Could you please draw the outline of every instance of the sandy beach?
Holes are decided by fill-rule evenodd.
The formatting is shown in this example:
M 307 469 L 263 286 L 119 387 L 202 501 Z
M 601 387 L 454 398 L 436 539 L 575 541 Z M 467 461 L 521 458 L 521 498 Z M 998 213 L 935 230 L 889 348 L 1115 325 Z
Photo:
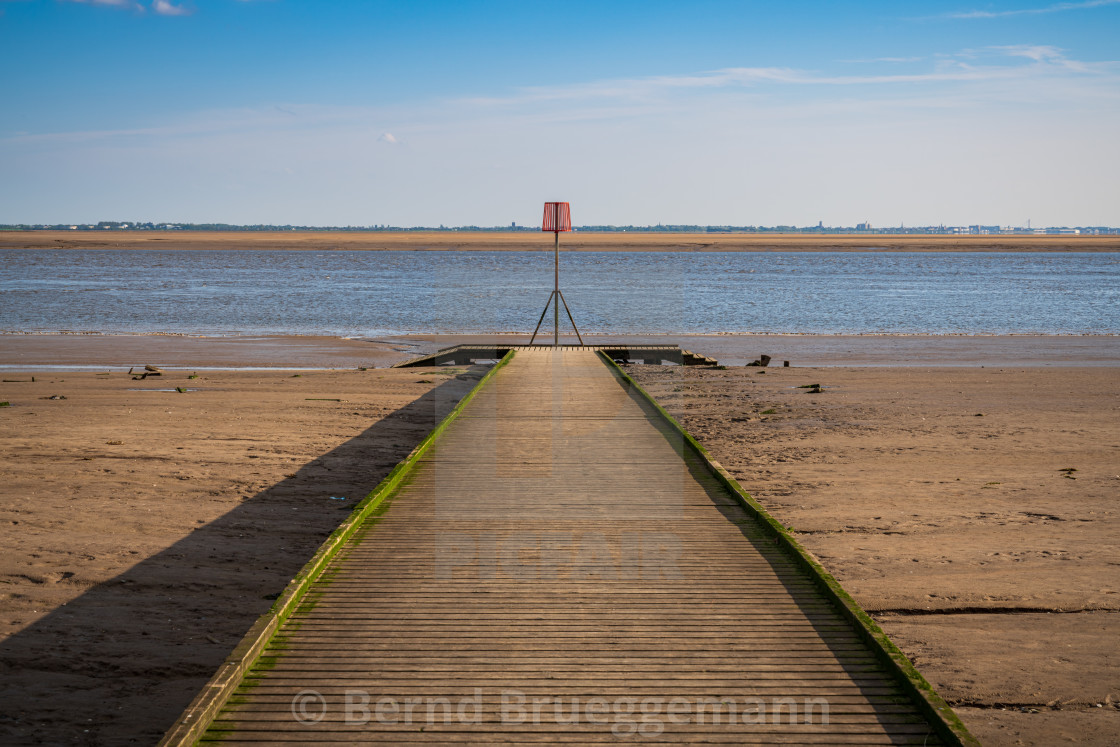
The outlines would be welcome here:
M 725 371 L 636 365 L 627 368 L 846 587 L 927 677 L 985 745 L 1113 744 L 1120 727 L 1120 661 L 1114 645 L 1120 634 L 1120 520 L 1120 368 L 730 368 Z M 803 386 L 822 384 L 819 395 Z
M 479 369 L 318 372 L 242 372 L 170 373 L 137 381 L 120 368 L 105 376 L 90 372 L 5 372 L 0 389 L 3 463 L 0 526 L 0 742 L 7 744 L 154 744 L 253 623 L 356 502 L 420 441 L 482 374 Z
M 418 251 L 552 251 L 553 235 L 542 232 L 377 231 L 373 232 L 119 231 L 22 231 L 0 232 L 0 249 L 136 249 L 165 250 Z M 879 235 L 672 233 L 576 232 L 562 234 L 563 251 L 763 251 L 935 251 L 1076 252 L 1120 251 L 1120 235 Z
M 460 340 L 433 336 L 367 341 L 326 338 L 220 338 L 15 335 L 0 338 L 3 470 L 0 636 L 0 739 L 5 743 L 149 744 L 160 736 L 245 631 L 358 497 L 367 493 L 481 375 L 484 368 L 360 370 Z M 1120 729 L 1120 671 L 1113 644 L 1120 632 L 1119 538 L 1120 356 L 1116 337 L 753 337 L 682 339 L 682 345 L 734 365 L 764 353 L 792 359 L 792 368 L 693 369 L 636 365 L 629 370 L 817 556 L 877 619 L 987 745 L 1109 744 Z M 126 370 L 147 363 L 176 368 L 138 382 Z M 213 370 L 249 365 L 267 370 Z M 798 387 L 823 384 L 820 395 Z

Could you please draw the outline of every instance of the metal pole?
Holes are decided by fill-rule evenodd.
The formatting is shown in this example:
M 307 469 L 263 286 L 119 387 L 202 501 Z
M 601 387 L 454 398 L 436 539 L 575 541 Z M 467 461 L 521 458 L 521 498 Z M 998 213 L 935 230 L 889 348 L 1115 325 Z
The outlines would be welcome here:
M 558 251 L 559 241 L 559 231 L 554 231 L 554 292 L 555 296 L 554 317 L 554 347 L 558 347 L 559 315 L 560 298 L 559 295 L 559 255 Z
M 560 297 L 563 302 L 569 319 L 571 323 L 579 341 L 580 346 L 583 346 L 582 338 L 575 323 L 565 299 L 563 298 L 562 293 L 559 293 Z
M 533 345 L 536 337 L 547 311 L 549 305 L 551 305 L 552 299 L 552 294 L 551 294 L 541 314 L 529 344 Z

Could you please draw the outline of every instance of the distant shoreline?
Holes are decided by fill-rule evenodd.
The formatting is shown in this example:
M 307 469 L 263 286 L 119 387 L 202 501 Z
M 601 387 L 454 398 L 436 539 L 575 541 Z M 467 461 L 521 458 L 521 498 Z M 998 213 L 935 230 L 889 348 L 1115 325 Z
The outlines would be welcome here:
M 0 249 L 139 250 L 211 251 L 218 250 L 352 251 L 551 251 L 553 236 L 542 232 L 324 232 L 82 231 L 0 231 Z M 1038 235 L 855 235 L 659 233 L 607 233 L 575 232 L 561 235 L 561 249 L 566 252 L 1010 252 L 1120 252 L 1120 235 L 1074 236 Z

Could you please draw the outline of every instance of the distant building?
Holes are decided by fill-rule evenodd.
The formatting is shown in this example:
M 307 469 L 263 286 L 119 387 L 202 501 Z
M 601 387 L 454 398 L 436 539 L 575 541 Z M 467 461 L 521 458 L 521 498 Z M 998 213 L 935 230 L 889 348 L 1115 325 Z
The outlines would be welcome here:
M 869 231 L 873 229 L 870 223 L 865 221 L 856 225 L 856 230 L 861 231 Z

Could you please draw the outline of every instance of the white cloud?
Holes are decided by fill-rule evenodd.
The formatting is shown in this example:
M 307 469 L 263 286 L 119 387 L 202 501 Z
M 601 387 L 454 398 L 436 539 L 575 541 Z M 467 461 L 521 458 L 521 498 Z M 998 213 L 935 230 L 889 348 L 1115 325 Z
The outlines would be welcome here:
M 1070 225 L 1115 223 L 1117 194 L 1111 177 L 1120 167 L 1120 64 L 1071 60 L 1057 46 L 1028 45 L 968 50 L 937 56 L 899 75 L 891 62 L 849 76 L 796 68 L 738 68 L 510 91 L 507 96 L 434 100 L 389 106 L 322 106 L 279 102 L 258 108 L 202 111 L 165 122 L 107 131 L 0 136 L 0 160 L 10 178 L 0 181 L 0 220 L 29 221 L 81 218 L 74 210 L 112 215 L 126 204 L 138 214 L 166 214 L 168 204 L 181 211 L 168 219 L 321 224 L 505 224 L 536 219 L 538 197 L 560 195 L 580 204 L 580 222 L 593 223 L 825 223 L 886 222 L 1009 223 L 1030 214 L 1040 221 Z M 212 185 L 243 184 L 235 199 Z
M 122 8 L 130 8 L 140 10 L 144 9 L 142 5 L 134 0 L 64 0 L 67 2 Z
M 1025 57 L 1033 60 L 1037 62 L 1058 61 L 1065 59 L 1063 51 L 1057 47 L 1046 45 L 1009 45 L 1005 46 L 998 46 L 992 48 L 1006 52 L 1009 56 Z
M 591 120 L 618 121 L 673 112 L 701 111 L 716 106 L 748 107 L 760 114 L 780 112 L 825 112 L 839 108 L 873 107 L 887 101 L 891 107 L 943 106 L 991 100 L 1027 103 L 1092 101 L 1110 103 L 1120 102 L 1120 63 L 1079 61 L 1067 58 L 1061 48 L 1045 45 L 1014 45 L 942 54 L 928 70 L 905 74 L 894 73 L 834 75 L 792 68 L 733 68 L 672 76 L 608 80 L 517 90 L 505 96 L 464 98 L 393 107 L 337 106 L 277 104 L 262 108 L 200 111 L 173 124 L 100 131 L 11 134 L 0 142 L 85 142 L 140 138 L 174 138 L 223 133 L 248 133 L 291 129 L 313 131 L 339 126 L 357 127 L 363 122 L 404 122 L 410 131 L 440 129 L 462 121 L 528 122 L 560 124 Z M 401 144 L 400 138 L 389 131 L 376 129 L 378 142 Z
M 1003 53 L 1009 56 L 1029 59 L 1036 63 L 1056 68 L 1064 68 L 1072 72 L 1081 73 L 1090 73 L 1094 71 L 1093 67 L 1084 62 L 1068 59 L 1062 49 L 1048 45 L 1007 45 L 991 47 L 994 51 Z
M 513 103 L 547 103 L 608 101 L 615 105 L 633 105 L 639 102 L 653 102 L 697 92 L 744 89 L 760 92 L 816 87 L 912 87 L 927 84 L 962 84 L 1022 80 L 1039 80 L 1055 74 L 1072 75 L 1117 73 L 1115 63 L 1089 63 L 1068 59 L 1060 48 L 1043 45 L 1015 45 L 963 51 L 935 56 L 934 65 L 923 71 L 903 74 L 889 71 L 846 75 L 791 68 L 758 67 L 722 69 L 684 75 L 598 81 L 560 86 L 526 88 L 510 96 L 468 99 L 468 103 L 480 106 L 508 106 Z M 903 58 L 887 58 L 889 64 L 911 60 Z
M 62 0 L 67 2 L 125 9 L 130 9 L 140 12 L 145 12 L 148 8 L 137 0 Z M 186 16 L 193 14 L 193 9 L 174 3 L 169 0 L 152 0 L 150 8 L 156 15 L 171 16 Z
M 152 10 L 159 15 L 174 16 L 183 16 L 190 15 L 193 11 L 180 5 L 175 5 L 167 0 L 155 0 L 152 4 Z
M 847 63 L 857 63 L 861 64 L 868 63 L 910 63 L 922 61 L 923 57 L 876 57 L 878 58 L 860 59 L 854 59 L 840 60 L 840 62 Z
M 962 19 L 997 18 L 1025 15 L 1037 15 L 1076 10 L 1080 10 L 1119 4 L 1120 0 L 1086 0 L 1082 2 L 1062 2 L 1038 8 L 1015 9 L 1000 11 L 992 11 L 976 10 L 950 13 L 943 17 Z

